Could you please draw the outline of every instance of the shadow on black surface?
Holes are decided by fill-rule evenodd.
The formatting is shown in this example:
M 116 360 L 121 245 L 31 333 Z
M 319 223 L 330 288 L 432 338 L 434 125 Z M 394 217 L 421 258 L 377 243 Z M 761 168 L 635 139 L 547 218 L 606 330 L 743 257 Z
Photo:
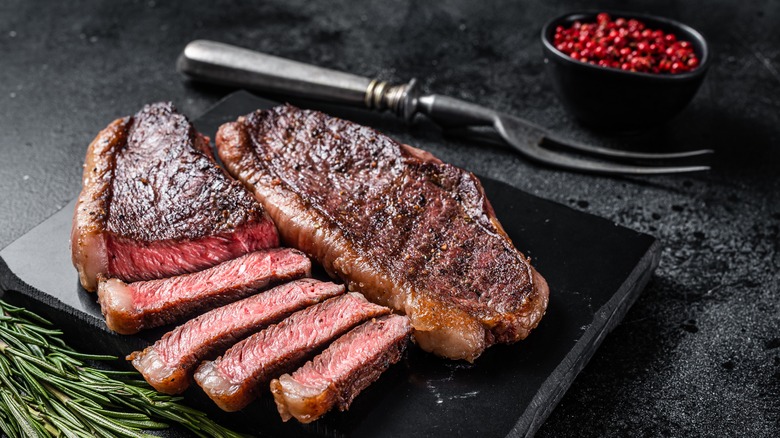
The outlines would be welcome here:
M 676 314 L 654 314 L 644 316 L 652 311 L 642 307 L 660 300 L 672 300 L 672 296 L 684 295 L 682 290 L 685 286 L 675 281 L 654 276 L 649 283 L 645 293 L 641 295 L 634 307 L 627 314 L 624 320 L 605 338 L 599 353 L 582 371 L 567 395 L 561 401 L 556 409 L 558 419 L 578 418 L 570 413 L 583 411 L 579 403 L 597 393 L 599 398 L 589 400 L 594 404 L 589 408 L 595 417 L 591 426 L 598 427 L 598 418 L 610 418 L 621 413 L 634 412 L 647 417 L 641 421 L 648 430 L 633 430 L 632 433 L 655 435 L 663 425 L 651 420 L 652 409 L 648 407 L 648 400 L 635 400 L 630 405 L 626 405 L 624 391 L 642 381 L 657 381 L 665 369 L 671 366 L 668 360 L 670 352 L 675 350 L 685 337 L 694 333 L 684 325 L 691 322 Z M 545 435 L 545 425 L 539 429 L 539 435 Z M 619 433 L 613 429 L 609 433 Z M 573 423 L 571 427 L 579 426 Z
M 596 130 L 580 125 L 583 130 L 595 138 L 602 137 L 607 143 L 618 145 L 620 149 L 635 151 L 674 152 L 689 150 L 695 147 L 713 149 L 715 153 L 711 160 L 715 172 L 728 174 L 733 172 L 756 171 L 774 175 L 780 158 L 780 148 L 772 147 L 771 140 L 776 128 L 767 124 L 763 120 L 751 117 L 747 114 L 737 114 L 715 109 L 690 108 L 668 123 L 655 128 L 629 132 L 616 132 L 601 130 Z
M 778 128 L 769 126 L 762 120 L 749 117 L 743 114 L 734 114 L 717 111 L 704 112 L 698 117 L 690 122 L 691 130 L 704 133 L 705 140 L 717 153 L 715 161 L 715 169 L 719 172 L 727 174 L 733 172 L 755 172 L 768 176 L 776 176 L 780 159 L 780 148 L 771 144 L 772 133 Z

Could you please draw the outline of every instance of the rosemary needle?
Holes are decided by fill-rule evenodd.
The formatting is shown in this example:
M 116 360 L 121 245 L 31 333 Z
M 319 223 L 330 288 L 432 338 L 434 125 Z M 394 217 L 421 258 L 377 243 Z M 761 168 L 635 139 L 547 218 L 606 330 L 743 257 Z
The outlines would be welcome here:
M 167 422 L 177 423 L 200 437 L 238 438 L 243 436 L 212 421 L 203 413 L 179 403 L 181 398 L 157 393 L 133 372 L 103 370 L 89 366 L 83 361 L 116 360 L 113 356 L 83 354 L 72 349 L 61 338 L 62 332 L 51 328 L 51 323 L 38 315 L 23 308 L 12 306 L 0 300 L 0 433 L 12 438 L 23 437 L 73 437 L 129 437 L 134 438 L 151 437 L 143 431 L 168 428 Z

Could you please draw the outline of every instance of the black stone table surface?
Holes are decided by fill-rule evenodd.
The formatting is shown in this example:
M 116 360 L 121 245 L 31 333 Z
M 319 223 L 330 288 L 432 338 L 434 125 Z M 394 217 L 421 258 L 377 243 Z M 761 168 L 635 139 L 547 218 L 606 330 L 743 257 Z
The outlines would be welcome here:
M 575 139 L 613 147 L 655 150 L 677 150 L 707 147 L 717 150 L 711 172 L 681 176 L 610 178 L 568 173 L 531 164 L 505 149 L 445 137 L 434 126 L 421 121 L 410 128 L 388 116 L 367 121 L 398 139 L 428 150 L 447 161 L 535 194 L 656 236 L 664 246 L 661 263 L 649 285 L 624 320 L 607 339 L 540 430 L 537 436 L 780 436 L 780 126 L 780 3 L 773 1 L 605 1 L 594 4 L 556 1 L 522 2 L 329 1 L 195 2 L 134 1 L 130 2 L 5 0 L 0 5 L 0 247 L 7 245 L 66 204 L 78 193 L 84 150 L 97 131 L 116 117 L 133 113 L 148 101 L 171 100 L 185 113 L 195 117 L 232 90 L 184 82 L 174 69 L 176 57 L 187 42 L 199 38 L 218 40 L 337 69 L 399 82 L 417 76 L 426 88 L 517 114 Z M 556 99 L 544 73 L 538 33 L 544 21 L 564 12 L 595 7 L 654 13 L 683 21 L 705 33 L 716 56 L 705 82 L 690 106 L 669 124 L 641 132 L 619 133 L 590 130 L 569 117 Z M 626 101 L 626 112 L 644 103 Z

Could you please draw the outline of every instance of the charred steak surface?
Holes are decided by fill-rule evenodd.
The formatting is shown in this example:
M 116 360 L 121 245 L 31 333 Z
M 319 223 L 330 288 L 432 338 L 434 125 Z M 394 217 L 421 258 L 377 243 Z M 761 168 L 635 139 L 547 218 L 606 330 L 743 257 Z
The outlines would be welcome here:
M 177 114 L 171 104 L 155 104 L 146 107 L 135 116 L 127 137 L 127 145 L 117 152 L 107 229 L 116 235 L 147 242 L 174 239 L 196 239 L 201 237 L 230 232 L 236 227 L 251 221 L 261 221 L 263 210 L 248 193 L 222 173 L 211 158 L 207 142 L 200 143 L 201 139 L 184 115 Z
M 208 139 L 197 132 L 184 115 L 178 114 L 171 103 L 157 103 L 146 106 L 134 116 L 116 120 L 98 135 L 89 146 L 86 156 L 82 190 L 75 211 L 71 243 L 73 260 L 84 288 L 94 292 L 98 273 L 127 281 L 146 280 L 199 270 L 248 252 L 278 245 L 278 236 L 274 226 L 259 203 L 237 182 L 228 177 L 216 164 L 209 147 Z
M 219 155 L 230 173 L 247 184 L 277 224 L 283 241 L 312 255 L 333 275 L 344 279 L 350 290 L 360 291 L 374 301 L 394 308 L 410 316 L 417 341 L 423 348 L 449 358 L 473 360 L 492 343 L 510 343 L 525 338 L 540 321 L 548 302 L 548 286 L 522 253 L 516 249 L 500 225 L 478 179 L 473 174 L 442 162 L 428 153 L 397 142 L 372 129 L 314 111 L 306 111 L 287 105 L 256 112 L 221 126 L 216 139 Z

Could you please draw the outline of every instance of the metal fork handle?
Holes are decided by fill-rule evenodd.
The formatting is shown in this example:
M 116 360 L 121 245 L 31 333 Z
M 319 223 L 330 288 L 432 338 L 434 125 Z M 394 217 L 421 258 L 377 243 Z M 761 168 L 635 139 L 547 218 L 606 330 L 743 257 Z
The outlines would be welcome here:
M 424 114 L 445 128 L 455 126 L 490 126 L 498 114 L 496 111 L 462 100 L 446 96 L 438 95 L 427 95 L 418 98 L 417 106 L 417 111 Z
M 409 121 L 417 111 L 422 112 L 444 126 L 458 125 L 487 126 L 492 125 L 507 142 L 521 153 L 531 158 L 552 165 L 572 169 L 603 173 L 660 173 L 699 170 L 703 168 L 691 167 L 649 168 L 597 162 L 571 157 L 538 147 L 548 132 L 524 120 L 521 127 L 524 137 L 521 141 L 509 137 L 505 128 L 499 121 L 508 117 L 497 112 L 474 104 L 449 97 L 437 95 L 419 96 L 414 80 L 402 85 L 391 85 L 386 82 L 315 66 L 230 45 L 206 40 L 198 40 L 188 44 L 176 64 L 180 72 L 195 79 L 228 85 L 249 88 L 271 93 L 303 97 L 378 110 L 390 110 Z M 590 152 L 599 155 L 599 151 L 591 147 Z
M 335 103 L 380 110 L 388 109 L 395 112 L 399 115 L 410 119 L 413 114 L 408 114 L 412 109 L 405 106 L 408 93 L 415 85 L 414 79 L 407 84 L 391 85 L 386 82 L 290 60 L 223 43 L 205 40 L 196 40 L 187 45 L 176 63 L 178 71 L 192 78 L 225 85 L 254 89 L 265 92 L 308 98 Z

